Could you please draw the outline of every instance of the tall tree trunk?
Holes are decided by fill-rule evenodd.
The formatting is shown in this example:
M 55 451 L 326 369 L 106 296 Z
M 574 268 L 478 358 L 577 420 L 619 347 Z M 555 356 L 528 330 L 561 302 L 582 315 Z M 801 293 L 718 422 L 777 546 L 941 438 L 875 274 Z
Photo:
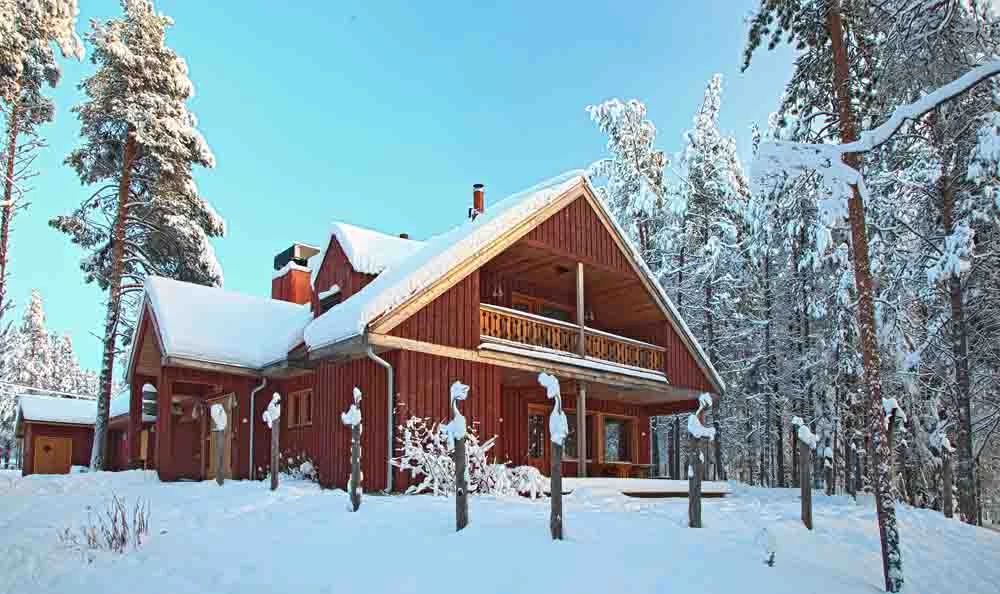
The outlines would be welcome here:
M 972 524 L 976 523 L 975 473 L 972 449 L 971 394 L 971 385 L 968 361 L 967 325 L 965 319 L 961 276 L 953 274 L 949 276 L 947 283 L 951 311 L 952 351 L 957 388 L 958 418 L 957 447 L 957 477 L 960 513 L 963 521 Z M 950 236 L 955 231 L 954 210 L 954 196 L 950 176 L 942 175 L 939 181 L 942 199 L 942 220 L 946 234 Z
M 123 152 L 122 173 L 119 183 L 117 211 L 112 232 L 112 254 L 111 273 L 104 330 L 102 364 L 91 460 L 91 469 L 98 470 L 105 470 L 107 440 L 107 428 L 110 398 L 112 389 L 114 364 L 121 301 L 124 254 L 125 224 L 130 197 L 132 170 L 137 151 L 134 128 L 129 126 Z
M 862 344 L 863 364 L 869 397 L 867 421 L 872 442 L 872 478 L 875 491 L 885 586 L 887 592 L 899 592 L 904 584 L 901 552 L 894 503 L 889 482 L 888 463 L 891 457 L 883 420 L 882 390 L 880 376 L 880 359 L 875 322 L 873 286 L 870 264 L 863 198 L 857 186 L 852 186 L 848 206 L 855 281 L 858 294 L 857 314 Z M 831 43 L 833 62 L 833 83 L 837 98 L 841 141 L 846 143 L 855 141 L 857 137 L 849 84 L 850 78 L 847 51 L 842 21 L 840 0 L 827 0 L 827 25 Z M 844 156 L 844 163 L 860 172 L 861 158 L 856 153 Z
M 941 502 L 943 514 L 947 518 L 952 518 L 954 509 L 953 498 L 953 475 L 951 453 L 942 449 L 941 455 L 942 459 L 942 493 Z
M 681 430 L 680 417 L 676 415 L 673 420 L 672 439 L 672 453 L 673 451 L 671 474 L 674 479 L 681 479 L 681 464 L 680 447 L 681 443 L 680 436 Z
M 19 89 L 15 89 L 14 100 L 10 107 L 7 125 L 8 135 L 6 151 L 6 167 L 4 173 L 3 201 L 0 207 L 0 312 L 5 312 L 9 307 L 6 296 L 7 290 L 7 271 L 9 259 L 9 232 L 11 220 L 14 213 L 13 200 L 15 165 L 15 160 L 17 152 L 17 140 L 19 132 L 21 109 L 19 98 Z

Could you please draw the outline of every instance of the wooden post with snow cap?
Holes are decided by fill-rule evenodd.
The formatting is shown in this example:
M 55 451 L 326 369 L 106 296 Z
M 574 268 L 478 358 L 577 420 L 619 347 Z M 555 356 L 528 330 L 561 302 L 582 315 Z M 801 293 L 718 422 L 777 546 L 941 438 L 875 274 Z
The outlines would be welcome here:
M 221 487 L 224 483 L 225 477 L 224 466 L 225 444 L 225 432 L 227 425 L 227 416 L 224 407 L 219 403 L 215 403 L 211 405 L 210 412 L 211 419 L 213 426 L 212 430 L 215 447 L 215 476 L 217 484 Z
M 456 532 L 466 527 L 469 521 L 468 504 L 468 472 L 466 450 L 466 441 L 467 423 L 465 418 L 458 409 L 457 401 L 464 401 L 468 398 L 469 387 L 459 381 L 455 381 L 450 388 L 451 419 L 444 429 L 449 441 L 449 448 L 453 449 L 455 472 L 456 500 Z
M 360 406 L 362 394 L 358 387 L 353 387 L 353 402 L 345 413 L 340 414 L 343 424 L 351 427 L 351 472 L 348 483 L 348 492 L 350 500 L 351 511 L 355 512 L 360 508 L 362 491 L 361 486 L 362 481 L 360 468 L 362 421 Z
M 689 528 L 702 528 L 701 510 L 702 482 L 704 471 L 704 458 L 705 444 L 714 440 L 715 436 L 715 428 L 704 427 L 704 413 L 713 406 L 711 395 L 704 393 L 699 396 L 699 406 L 696 412 L 689 415 L 687 427 L 691 443 L 688 469 L 689 491 Z
M 811 455 L 812 451 L 816 446 L 817 438 L 800 417 L 794 416 L 791 421 L 792 426 L 796 428 L 796 433 L 799 455 L 800 483 L 801 495 L 801 517 L 804 524 L 809 530 L 813 529 L 811 492 L 811 480 L 810 473 L 812 464 Z
M 271 443 L 270 472 L 271 476 L 270 487 L 272 491 L 277 489 L 278 485 L 280 422 L 281 408 L 280 404 L 281 400 L 279 393 L 275 392 L 267 408 L 263 414 L 263 420 L 271 430 Z
M 567 418 L 562 408 L 560 387 L 558 380 L 555 376 L 543 372 L 539 374 L 538 381 L 546 389 L 547 397 L 554 400 L 554 406 L 549 418 L 549 430 L 552 447 L 550 479 L 550 499 L 551 503 L 550 526 L 551 537 L 555 540 L 563 540 L 562 479 L 561 468 L 564 442 L 569 430 Z

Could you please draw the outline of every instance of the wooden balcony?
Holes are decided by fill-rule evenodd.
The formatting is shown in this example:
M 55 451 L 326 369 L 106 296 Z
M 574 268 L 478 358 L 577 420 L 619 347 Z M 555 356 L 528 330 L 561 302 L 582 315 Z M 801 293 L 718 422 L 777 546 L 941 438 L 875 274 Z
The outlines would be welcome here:
M 563 352 L 569 354 L 579 356 L 578 344 L 581 328 L 574 324 L 488 304 L 480 304 L 481 336 L 486 339 L 490 338 Z M 665 348 L 655 345 L 589 328 L 584 328 L 586 357 L 620 365 L 659 372 L 664 370 Z

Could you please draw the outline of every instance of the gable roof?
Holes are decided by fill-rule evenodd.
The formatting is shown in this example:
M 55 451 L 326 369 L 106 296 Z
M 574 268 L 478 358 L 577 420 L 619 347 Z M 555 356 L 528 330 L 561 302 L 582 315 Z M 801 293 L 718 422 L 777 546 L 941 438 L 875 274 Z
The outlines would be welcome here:
M 304 337 L 309 349 L 317 349 L 362 334 L 370 322 L 401 304 L 413 295 L 427 288 L 456 267 L 460 263 L 490 244 L 504 232 L 524 221 L 537 211 L 580 183 L 584 172 L 574 171 L 554 178 L 500 201 L 473 220 L 468 220 L 450 231 L 429 240 L 422 247 L 386 270 L 360 291 L 314 320 L 305 330 Z
M 286 358 L 289 351 L 301 342 L 303 330 L 312 317 L 310 307 L 273 299 L 247 295 L 151 275 L 145 282 L 146 301 L 155 318 L 163 356 L 256 369 Z
M 96 419 L 97 407 L 97 401 L 93 399 L 55 397 L 34 394 L 22 393 L 18 398 L 17 418 L 16 425 L 26 422 L 55 423 L 81 425 L 93 425 Z
M 564 206 L 566 201 L 577 198 L 576 189 L 586 190 L 588 201 L 607 225 L 648 289 L 653 295 L 667 318 L 692 352 L 711 383 L 721 392 L 725 390 L 725 384 L 677 310 L 620 226 L 596 195 L 585 171 L 575 169 L 501 200 L 480 216 L 426 242 L 422 248 L 391 266 L 360 291 L 314 320 L 305 329 L 304 338 L 308 347 L 313 350 L 344 341 L 364 333 L 372 322 L 381 322 L 436 285 L 440 285 L 456 268 L 498 247 L 499 240 L 519 228 L 525 233 L 543 220 L 549 209 Z
M 330 243 L 333 239 L 337 240 L 354 270 L 366 274 L 376 275 L 405 259 L 415 251 L 423 247 L 425 242 L 390 235 L 342 222 L 333 222 L 329 237 L 321 252 L 309 260 L 312 271 L 312 283 L 314 284 L 325 259 Z

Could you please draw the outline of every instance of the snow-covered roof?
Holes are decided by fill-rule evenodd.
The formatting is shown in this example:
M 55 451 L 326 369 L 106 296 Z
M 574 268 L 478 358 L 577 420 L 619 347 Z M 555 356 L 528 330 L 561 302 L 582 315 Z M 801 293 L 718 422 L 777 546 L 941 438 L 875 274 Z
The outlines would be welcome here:
M 336 238 L 355 271 L 375 275 L 396 264 L 424 246 L 424 242 L 399 237 L 341 222 L 333 222 L 329 237 L 321 252 L 311 259 L 312 279 L 314 284 L 331 240 Z
M 498 237 L 559 197 L 573 186 L 586 182 L 586 172 L 577 170 L 569 172 L 511 196 L 497 203 L 473 220 L 469 220 L 450 231 L 432 238 L 415 251 L 411 241 L 405 254 L 360 291 L 322 315 L 307 326 L 304 334 L 307 345 L 313 350 L 363 333 L 368 323 L 402 303 L 412 295 L 431 285 L 454 267 L 490 244 Z
M 576 186 L 586 186 L 596 195 L 585 170 L 572 170 L 501 200 L 475 219 L 468 220 L 450 231 L 432 238 L 414 252 L 411 244 L 409 254 L 388 265 L 382 273 L 360 291 L 314 320 L 305 328 L 304 339 L 310 349 L 316 349 L 363 334 L 369 323 L 403 303 L 413 295 L 430 286 L 461 263 L 491 244 L 505 232 L 520 224 Z M 725 383 L 673 304 L 614 217 L 609 215 L 608 219 L 665 307 L 681 335 L 686 338 L 712 381 L 721 391 L 725 391 Z
M 146 279 L 145 286 L 146 298 L 154 314 L 163 350 L 163 355 L 256 369 L 286 358 L 289 351 L 301 342 L 305 326 L 312 318 L 310 307 L 283 301 L 231 292 L 220 289 L 153 276 Z
M 64 398 L 31 394 L 21 394 L 18 399 L 18 424 L 24 421 L 84 425 L 94 425 L 97 409 L 97 401 L 92 399 Z

